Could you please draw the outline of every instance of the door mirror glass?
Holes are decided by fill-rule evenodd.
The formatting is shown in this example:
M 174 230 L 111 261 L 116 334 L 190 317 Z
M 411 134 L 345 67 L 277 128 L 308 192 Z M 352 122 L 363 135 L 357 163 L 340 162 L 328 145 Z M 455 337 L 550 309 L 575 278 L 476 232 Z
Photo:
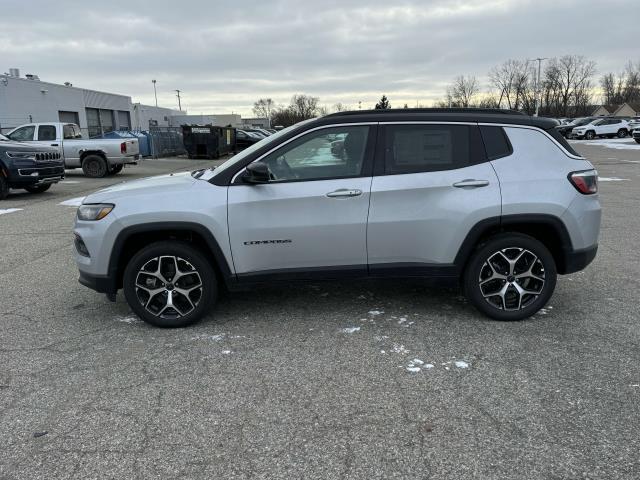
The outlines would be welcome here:
M 259 162 L 255 162 L 250 164 L 246 167 L 246 172 L 243 176 L 243 181 L 246 183 L 255 184 L 268 183 L 271 178 L 269 167 L 265 163 Z

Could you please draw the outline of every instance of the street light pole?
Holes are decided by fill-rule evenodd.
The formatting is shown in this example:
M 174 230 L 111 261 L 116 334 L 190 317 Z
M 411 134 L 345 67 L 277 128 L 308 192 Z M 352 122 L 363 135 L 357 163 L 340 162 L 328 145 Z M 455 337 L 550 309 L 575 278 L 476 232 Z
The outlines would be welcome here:
M 538 70 L 536 83 L 535 100 L 536 107 L 535 116 L 538 117 L 539 115 L 539 111 L 540 101 L 539 97 L 541 92 L 540 91 L 540 83 L 541 67 L 541 63 L 542 61 L 547 59 L 546 57 L 544 58 L 539 58 L 533 59 L 538 61 Z
M 156 108 L 158 106 L 157 97 L 156 85 L 156 81 L 154 78 L 152 81 L 154 89 L 155 104 Z
M 178 89 L 174 90 L 177 92 L 177 96 L 179 105 L 179 109 L 181 112 L 181 103 L 180 92 L 182 92 Z

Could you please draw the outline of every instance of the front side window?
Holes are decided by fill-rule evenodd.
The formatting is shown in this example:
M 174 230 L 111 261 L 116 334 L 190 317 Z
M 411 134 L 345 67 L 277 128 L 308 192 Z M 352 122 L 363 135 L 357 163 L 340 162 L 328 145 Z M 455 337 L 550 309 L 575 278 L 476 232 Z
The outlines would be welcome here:
M 295 140 L 265 157 L 261 160 L 268 165 L 275 181 L 308 180 L 318 180 L 359 176 L 362 170 L 369 131 L 369 126 L 347 126 L 327 128 L 312 132 Z
M 482 162 L 484 158 L 484 154 L 477 127 L 464 125 L 419 125 L 390 125 L 386 127 L 385 136 L 385 174 L 399 174 L 447 170 L 461 168 Z
M 41 125 L 38 129 L 38 141 L 52 141 L 56 140 L 56 130 L 55 126 L 51 125 Z
M 9 138 L 16 141 L 33 141 L 35 132 L 35 126 L 27 126 L 20 128 L 9 135 Z

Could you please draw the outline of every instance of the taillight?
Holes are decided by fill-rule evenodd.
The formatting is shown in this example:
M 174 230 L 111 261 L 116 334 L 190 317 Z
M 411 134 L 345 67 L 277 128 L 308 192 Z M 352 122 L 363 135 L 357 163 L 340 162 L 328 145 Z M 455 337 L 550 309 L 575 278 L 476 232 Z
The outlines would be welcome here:
M 596 170 L 592 169 L 591 170 L 572 172 L 568 175 L 568 179 L 579 192 L 586 195 L 598 193 L 598 183 L 597 179 L 598 175 Z
M 127 150 L 126 143 L 127 142 L 122 142 L 120 146 L 120 148 L 121 154 L 125 154 Z

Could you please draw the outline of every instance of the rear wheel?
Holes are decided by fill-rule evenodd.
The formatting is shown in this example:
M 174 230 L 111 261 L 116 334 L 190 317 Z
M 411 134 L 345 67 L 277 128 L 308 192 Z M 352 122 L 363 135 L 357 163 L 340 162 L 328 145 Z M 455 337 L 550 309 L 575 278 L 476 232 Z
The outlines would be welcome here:
M 6 198 L 9 194 L 9 186 L 7 181 L 0 171 L 0 200 L 2 200 Z
M 640 138 L 635 138 L 636 143 L 639 143 L 640 145 Z
M 85 175 L 91 178 L 99 178 L 103 177 L 107 174 L 108 170 L 107 164 L 105 159 L 97 155 L 89 155 L 82 161 L 82 168 Z
M 123 283 L 125 297 L 132 310 L 144 321 L 159 327 L 185 327 L 198 321 L 207 313 L 217 297 L 217 284 L 213 268 L 202 254 L 188 243 L 176 241 L 162 241 L 147 246 L 134 255 L 125 268 Z
M 51 184 L 46 184 L 42 185 L 36 185 L 28 186 L 24 187 L 25 190 L 31 193 L 42 193 L 48 190 L 51 186 Z
M 625 138 L 627 135 L 627 130 L 625 129 L 620 129 L 617 133 L 617 137 L 620 138 Z
M 493 237 L 473 254 L 465 272 L 464 283 L 465 292 L 470 301 L 479 311 L 496 320 L 512 321 L 525 319 L 533 315 L 548 302 L 554 291 L 557 277 L 555 262 L 549 250 L 539 241 L 529 236 L 515 233 L 505 233 Z

